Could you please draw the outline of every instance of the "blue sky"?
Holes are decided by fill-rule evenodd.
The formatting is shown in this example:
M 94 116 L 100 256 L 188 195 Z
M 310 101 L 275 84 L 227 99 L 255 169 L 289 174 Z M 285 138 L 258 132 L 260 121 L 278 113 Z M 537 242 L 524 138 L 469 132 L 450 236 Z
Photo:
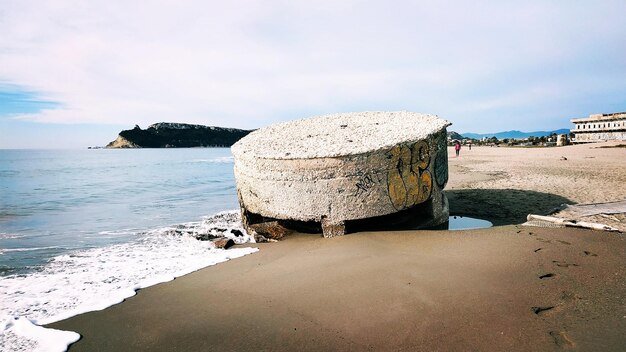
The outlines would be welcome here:
M 9 115 L 17 115 L 27 113 L 34 113 L 46 109 L 53 109 L 59 106 L 57 103 L 45 100 L 37 96 L 37 94 L 33 92 L 29 92 L 19 88 L 21 87 L 7 85 L 3 88 L 0 84 L 0 115 L 4 116 Z
M 145 2 L 108 1 L 98 2 L 4 0 L 0 8 L 0 148 L 81 148 L 92 145 L 103 145 L 115 138 L 119 130 L 166 121 L 255 129 L 276 122 L 335 112 L 375 110 L 405 110 L 436 114 L 454 123 L 449 129 L 460 132 L 492 132 L 515 129 L 526 131 L 570 128 L 569 119 L 602 112 L 626 111 L 626 30 L 622 18 L 626 10 L 625 1 L 395 1 L 315 1 Z

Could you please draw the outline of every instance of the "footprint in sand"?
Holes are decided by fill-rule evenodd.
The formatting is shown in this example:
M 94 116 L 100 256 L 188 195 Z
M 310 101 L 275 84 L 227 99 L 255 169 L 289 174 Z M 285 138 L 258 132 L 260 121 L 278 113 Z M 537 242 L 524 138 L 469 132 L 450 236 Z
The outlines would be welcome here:
M 598 255 L 594 253 L 587 251 L 582 252 L 586 255 L 584 256 L 590 256 L 597 257 Z
M 566 332 L 558 331 L 550 331 L 549 334 L 553 339 L 554 343 L 558 346 L 562 348 L 570 348 L 574 346 L 574 344 L 572 340 L 564 333 Z
M 561 295 L 561 299 L 565 302 L 567 302 L 579 300 L 584 300 L 585 298 L 573 292 L 567 291 L 562 291 Z
M 536 315 L 540 315 L 555 308 L 554 306 L 538 306 L 536 307 L 531 307 L 531 309 Z
M 552 278 L 556 276 L 556 274 L 552 273 L 548 273 L 546 274 L 541 275 L 540 274 L 539 279 L 547 279 Z
M 566 268 L 572 266 L 576 267 L 580 265 L 573 263 L 569 263 L 558 261 L 553 260 L 552 262 L 558 266 L 559 267 L 564 267 Z
M 541 248 L 537 248 L 539 249 L 535 249 L 534 252 L 536 253 L 540 251 L 541 250 L 543 249 Z
M 558 240 L 557 241 L 557 242 L 567 245 L 571 245 L 571 243 L 566 241 Z

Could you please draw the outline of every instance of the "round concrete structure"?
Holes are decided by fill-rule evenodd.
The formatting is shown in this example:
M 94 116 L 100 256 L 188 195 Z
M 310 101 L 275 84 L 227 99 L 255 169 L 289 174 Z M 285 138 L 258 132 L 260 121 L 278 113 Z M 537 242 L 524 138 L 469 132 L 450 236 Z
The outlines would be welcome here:
M 435 116 L 402 111 L 398 112 L 367 112 L 327 115 L 273 125 L 253 132 L 232 146 L 235 163 L 235 174 L 238 194 L 245 226 L 249 224 L 252 215 L 273 219 L 321 222 L 324 235 L 328 237 L 345 233 L 345 221 L 365 219 L 392 214 L 420 206 L 423 226 L 437 225 L 448 220 L 448 205 L 442 191 L 448 179 L 446 129 L 450 123 Z

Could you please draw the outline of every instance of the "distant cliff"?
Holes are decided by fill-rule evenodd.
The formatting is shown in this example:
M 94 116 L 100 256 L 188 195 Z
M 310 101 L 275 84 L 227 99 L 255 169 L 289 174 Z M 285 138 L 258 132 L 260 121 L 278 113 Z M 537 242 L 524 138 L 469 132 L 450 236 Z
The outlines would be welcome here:
M 464 138 L 463 136 L 458 133 L 454 131 L 448 131 L 447 134 L 447 138 L 451 140 L 460 140 Z
M 238 129 L 177 123 L 162 123 L 151 124 L 145 131 L 138 126 L 130 130 L 124 130 L 120 132 L 116 140 L 109 143 L 106 147 L 109 148 L 176 148 L 199 147 L 229 147 L 252 131 Z

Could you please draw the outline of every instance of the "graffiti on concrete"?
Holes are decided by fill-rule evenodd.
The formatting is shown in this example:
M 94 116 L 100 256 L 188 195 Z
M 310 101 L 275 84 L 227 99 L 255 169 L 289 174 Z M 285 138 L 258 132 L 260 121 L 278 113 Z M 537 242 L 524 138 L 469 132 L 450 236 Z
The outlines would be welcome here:
M 429 199 L 432 191 L 432 178 L 431 173 L 427 169 L 430 163 L 430 155 L 428 145 L 426 141 L 419 141 L 411 145 L 398 145 L 392 148 L 388 153 L 388 157 L 390 160 L 390 166 L 387 176 L 387 184 L 389 197 L 394 209 L 399 210 L 405 209 L 424 202 Z
M 442 137 L 439 144 L 437 154 L 435 158 L 434 170 L 436 182 L 441 189 L 444 188 L 448 180 L 448 164 L 447 149 L 446 140 Z
M 355 184 L 356 190 L 354 194 L 355 197 L 361 196 L 365 194 L 370 192 L 372 188 L 373 188 L 382 181 L 380 175 L 376 174 L 370 175 L 372 174 L 366 174 L 359 179 Z

